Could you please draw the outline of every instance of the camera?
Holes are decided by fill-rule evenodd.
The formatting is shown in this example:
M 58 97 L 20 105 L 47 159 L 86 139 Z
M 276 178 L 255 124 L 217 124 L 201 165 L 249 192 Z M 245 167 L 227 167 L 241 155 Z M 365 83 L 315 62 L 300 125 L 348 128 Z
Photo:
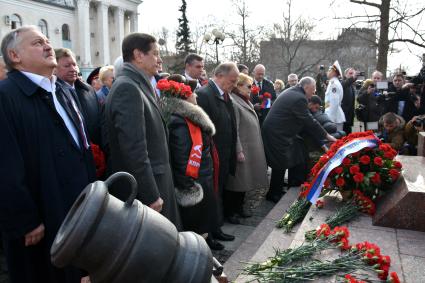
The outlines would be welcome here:
M 321 70 L 321 71 L 325 69 L 324 66 L 325 65 L 320 65 L 319 70 Z
M 417 118 L 416 120 L 412 122 L 413 126 L 418 127 L 423 127 L 425 123 L 425 118 Z

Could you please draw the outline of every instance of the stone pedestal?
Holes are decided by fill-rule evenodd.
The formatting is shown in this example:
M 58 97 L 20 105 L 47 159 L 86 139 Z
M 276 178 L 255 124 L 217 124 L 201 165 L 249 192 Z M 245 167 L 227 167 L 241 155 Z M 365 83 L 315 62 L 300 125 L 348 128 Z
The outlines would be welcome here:
M 419 132 L 418 135 L 418 150 L 417 155 L 420 156 L 425 156 L 425 132 Z
M 419 231 L 425 231 L 425 157 L 419 156 L 398 156 L 397 160 L 403 164 L 402 177 L 395 183 L 393 187 L 383 198 L 378 201 L 377 207 L 377 211 L 373 218 L 373 225 L 403 229 L 407 229 Z

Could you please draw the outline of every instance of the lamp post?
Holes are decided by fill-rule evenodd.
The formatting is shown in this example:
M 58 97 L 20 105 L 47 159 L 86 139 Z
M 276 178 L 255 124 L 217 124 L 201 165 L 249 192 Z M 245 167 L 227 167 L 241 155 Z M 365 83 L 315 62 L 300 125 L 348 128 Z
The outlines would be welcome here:
M 224 41 L 225 37 L 225 35 L 217 29 L 213 29 L 211 33 L 206 33 L 204 36 L 204 41 L 209 44 L 215 44 L 216 46 L 216 60 L 217 64 L 219 64 L 218 51 L 218 45 L 222 43 Z

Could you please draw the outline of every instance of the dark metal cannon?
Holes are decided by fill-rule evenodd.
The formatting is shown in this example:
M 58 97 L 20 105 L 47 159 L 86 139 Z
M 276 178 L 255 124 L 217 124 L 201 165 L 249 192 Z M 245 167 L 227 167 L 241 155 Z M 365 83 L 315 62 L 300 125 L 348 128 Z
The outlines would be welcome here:
M 122 171 L 113 175 L 104 182 L 98 181 L 88 185 L 80 195 L 69 212 L 57 234 L 51 249 L 51 260 L 56 266 L 61 267 L 71 264 L 88 272 L 92 283 L 135 283 L 148 282 L 157 283 L 161 282 L 186 283 L 190 282 L 197 283 L 210 282 L 213 268 L 213 260 L 210 249 L 202 237 L 192 232 L 178 232 L 173 224 L 160 214 L 144 205 L 135 199 L 137 191 L 136 179 L 129 174 Z M 108 188 L 117 178 L 127 178 L 132 187 L 132 193 L 125 203 L 108 193 Z

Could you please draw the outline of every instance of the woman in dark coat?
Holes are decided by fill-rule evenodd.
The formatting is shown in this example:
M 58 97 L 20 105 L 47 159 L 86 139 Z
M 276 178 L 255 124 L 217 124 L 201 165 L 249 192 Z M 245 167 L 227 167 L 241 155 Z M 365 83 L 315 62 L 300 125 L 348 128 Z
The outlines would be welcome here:
M 214 188 L 213 163 L 211 152 L 211 147 L 212 137 L 215 133 L 215 128 L 212 122 L 206 113 L 200 107 L 196 105 L 196 95 L 194 92 L 190 97 L 186 98 L 166 95 L 164 98 L 166 106 L 165 110 L 171 114 L 168 125 L 169 131 L 169 142 L 172 168 L 176 193 L 176 198 L 179 205 L 184 230 L 189 231 L 193 231 L 199 234 L 205 234 L 217 230 L 219 227 L 216 196 Z M 192 174 L 189 169 L 191 162 L 196 164 L 197 160 L 192 159 L 197 156 L 200 164 L 197 168 L 197 174 Z M 200 141 L 196 142 L 196 134 L 202 137 Z M 173 75 L 168 79 L 173 81 Z

